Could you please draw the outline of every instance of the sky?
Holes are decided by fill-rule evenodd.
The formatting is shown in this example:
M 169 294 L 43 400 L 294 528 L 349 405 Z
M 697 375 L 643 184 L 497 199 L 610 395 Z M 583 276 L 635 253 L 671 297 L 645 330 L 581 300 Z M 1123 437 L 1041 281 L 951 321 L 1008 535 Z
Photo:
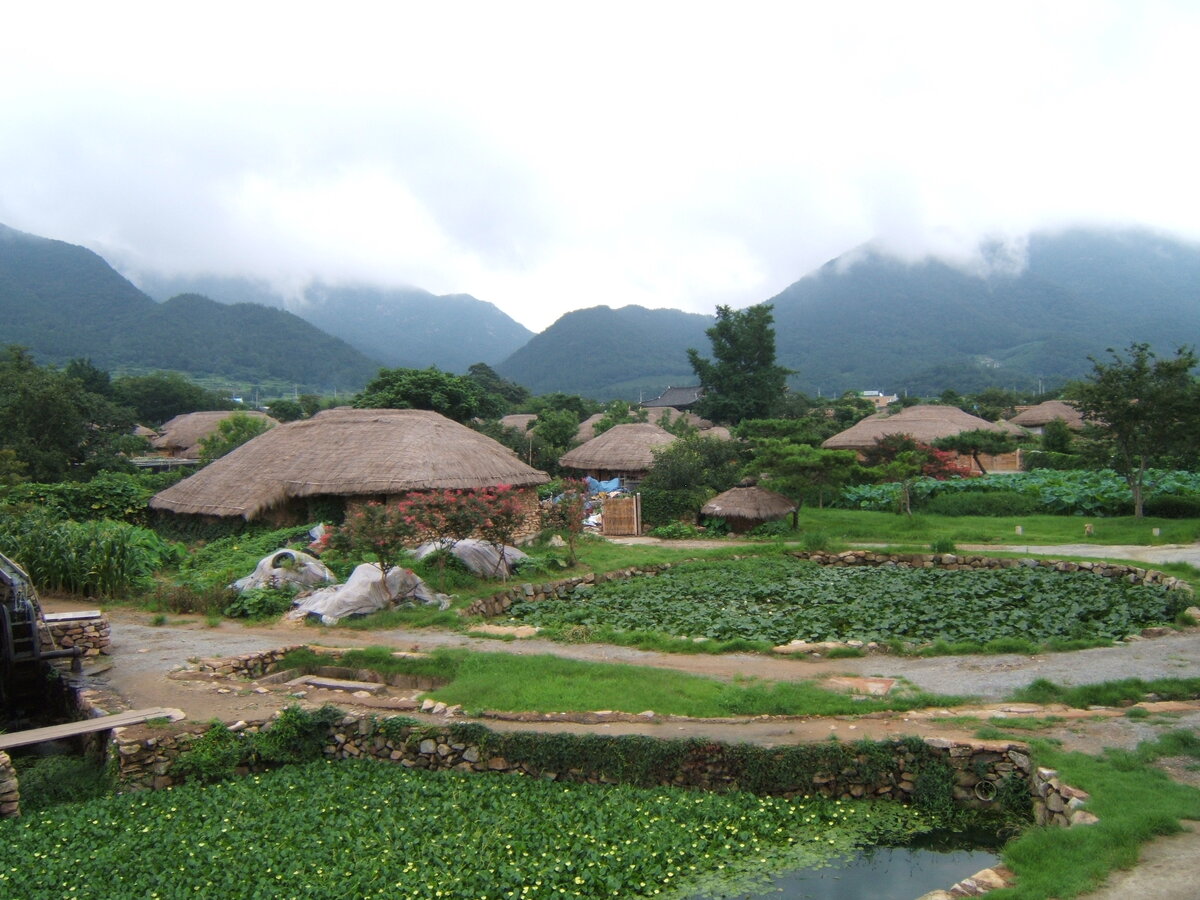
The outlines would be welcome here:
M 250 276 L 296 298 L 311 279 L 476 295 L 538 332 L 573 308 L 635 304 L 707 313 L 764 301 L 827 261 L 869 241 L 908 260 L 933 255 L 976 266 L 979 239 L 1008 241 L 1017 255 L 1029 230 L 1080 225 L 1140 225 L 1199 241 L 1200 5 L 1194 2 L 756 2 L 688 2 L 226 3 L 122 3 L 50 3 L 10 7 L 0 39 L 0 224 L 94 249 L 134 281 L 144 274 Z

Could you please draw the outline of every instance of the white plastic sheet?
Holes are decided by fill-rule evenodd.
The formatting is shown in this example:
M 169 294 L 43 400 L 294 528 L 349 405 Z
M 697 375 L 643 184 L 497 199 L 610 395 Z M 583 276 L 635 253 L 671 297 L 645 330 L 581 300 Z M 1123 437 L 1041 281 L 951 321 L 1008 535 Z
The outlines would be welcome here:
M 320 589 L 298 599 L 288 618 L 303 618 L 310 615 L 320 616 L 322 623 L 331 625 L 348 616 L 363 615 L 400 605 L 419 603 L 438 606 L 443 610 L 449 607 L 450 597 L 435 592 L 410 570 L 397 567 L 389 569 L 385 581 L 378 566 L 370 564 L 360 564 L 344 585 Z
M 302 551 L 287 549 L 280 549 L 263 558 L 257 565 L 253 573 L 234 582 L 232 587 L 240 593 L 255 589 L 293 587 L 304 589 L 324 584 L 337 584 L 337 577 L 315 557 Z

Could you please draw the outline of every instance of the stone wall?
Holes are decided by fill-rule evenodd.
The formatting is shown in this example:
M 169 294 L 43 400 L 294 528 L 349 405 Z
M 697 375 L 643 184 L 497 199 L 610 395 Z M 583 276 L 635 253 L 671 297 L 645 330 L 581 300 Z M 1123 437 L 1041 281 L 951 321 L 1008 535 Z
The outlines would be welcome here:
M 1186 582 L 1158 571 L 1099 560 L 1081 562 L 1026 558 L 1001 558 L 979 555 L 907 553 L 884 553 L 866 550 L 837 552 L 796 550 L 790 553 L 793 557 L 810 560 L 820 565 L 841 567 L 860 566 L 896 566 L 952 569 L 995 569 L 1024 567 L 1047 568 L 1062 572 L 1082 571 L 1109 578 L 1117 578 L 1136 584 L 1159 586 L 1166 590 L 1192 592 L 1191 586 Z M 538 601 L 550 598 L 569 599 L 579 586 L 657 574 L 670 568 L 672 564 L 658 564 L 570 578 L 546 583 L 522 583 L 475 601 L 463 611 L 464 615 L 494 617 L 505 615 L 516 600 Z
M 98 611 L 92 612 L 47 614 L 44 618 L 45 628 L 42 632 L 43 649 L 82 647 L 85 656 L 107 655 L 111 644 L 109 623 L 106 617 Z
M 7 753 L 0 751 L 0 819 L 20 817 L 20 797 L 18 780 L 16 771 Z
M 939 780 L 956 803 L 975 808 L 988 808 L 1006 783 L 1014 782 L 1032 797 L 1035 783 L 1028 750 L 1024 745 L 1006 742 L 956 742 L 940 739 L 897 739 L 878 743 L 879 752 L 869 753 L 858 745 L 808 745 L 815 757 L 828 759 L 792 781 L 779 781 L 773 761 L 788 750 L 696 741 L 680 744 L 680 752 L 662 755 L 671 761 L 655 774 L 657 784 L 708 790 L 724 790 L 754 786 L 767 766 L 771 787 L 762 792 L 792 797 L 813 794 L 846 799 L 873 798 L 910 802 L 931 789 L 930 779 Z M 323 755 L 329 759 L 372 758 L 413 768 L 530 776 L 572 782 L 615 783 L 621 780 L 621 765 L 631 753 L 644 752 L 655 739 L 589 735 L 579 736 L 580 752 L 559 768 L 532 761 L 549 758 L 538 749 L 539 738 L 554 742 L 555 753 L 562 749 L 561 736 L 491 732 L 481 726 L 414 725 L 410 719 L 380 719 L 372 715 L 345 715 L 327 730 Z M 114 730 L 119 782 L 127 790 L 161 789 L 180 782 L 173 765 L 211 726 L 204 724 L 136 726 Z M 270 721 L 235 722 L 230 729 L 248 736 L 270 726 Z M 1052 780 L 1044 778 L 1037 785 L 1050 785 Z
M 290 652 L 301 648 L 306 645 L 292 645 L 285 647 L 227 657 L 213 657 L 199 659 L 195 666 L 195 671 L 231 677 L 258 678 L 268 674 L 277 662 Z

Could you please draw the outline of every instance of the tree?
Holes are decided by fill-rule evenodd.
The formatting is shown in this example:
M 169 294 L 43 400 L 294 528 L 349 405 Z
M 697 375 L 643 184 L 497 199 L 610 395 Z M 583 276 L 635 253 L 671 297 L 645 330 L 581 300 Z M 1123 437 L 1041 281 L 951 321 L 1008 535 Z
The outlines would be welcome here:
M 270 402 L 270 406 L 265 408 L 269 410 L 271 416 L 281 422 L 297 421 L 306 417 L 304 409 L 297 400 L 286 398 L 280 398 Z
M 694 348 L 687 349 L 688 358 L 701 384 L 703 395 L 696 406 L 696 413 L 719 422 L 735 424 L 746 418 L 766 418 L 772 416 L 782 404 L 786 391 L 786 378 L 791 372 L 776 364 L 775 337 L 771 304 L 763 304 L 735 312 L 728 306 L 717 306 L 717 323 L 705 331 L 710 340 L 715 361 L 704 358 Z
M 783 494 L 801 505 L 806 497 L 816 495 L 818 506 L 822 508 L 827 495 L 832 496 L 861 473 L 856 452 L 847 450 L 827 450 L 778 438 L 767 438 L 755 442 L 755 454 L 752 466 L 760 478 L 763 486 Z
M 133 409 L 139 422 L 149 426 L 158 426 L 177 415 L 198 411 L 232 409 L 236 405 L 216 392 L 207 390 L 195 384 L 177 372 L 159 372 L 149 375 L 120 377 L 113 381 L 113 393 L 118 402 Z
M 388 571 L 408 556 L 408 546 L 412 544 L 419 533 L 419 526 L 410 509 L 411 501 L 404 500 L 389 504 L 373 500 L 358 506 L 349 513 L 340 527 L 330 530 L 327 545 L 336 550 L 361 558 L 371 553 L 385 580 Z
M 563 482 L 561 491 L 543 511 L 543 526 L 564 533 L 568 549 L 568 566 L 574 566 L 577 562 L 577 543 L 584 530 L 584 523 L 588 493 L 586 483 L 577 479 L 568 479 Z
M 981 474 L 987 474 L 979 454 L 985 454 L 994 456 L 1010 452 L 1014 449 L 1014 443 L 1011 437 L 1007 434 L 986 429 L 974 429 L 939 439 L 934 442 L 934 446 L 943 450 L 951 450 L 961 455 L 968 455 L 973 459 Z
M 1158 359 L 1146 343 L 1131 343 L 1127 359 L 1109 348 L 1111 360 L 1104 362 L 1091 358 L 1093 369 L 1086 381 L 1072 382 L 1065 392 L 1087 420 L 1093 423 L 1087 431 L 1109 448 L 1111 464 L 1125 479 L 1132 492 L 1135 517 L 1143 517 L 1143 494 L 1147 470 L 1153 465 L 1171 465 L 1193 453 L 1200 430 L 1200 392 L 1192 372 L 1199 360 L 1192 348 L 1180 348 L 1173 359 Z
M 199 444 L 201 464 L 205 465 L 223 456 L 273 427 L 273 423 L 263 416 L 250 416 L 243 412 L 233 412 L 230 416 L 220 421 L 215 431 L 202 439 Z
M 486 395 L 496 396 L 505 411 L 524 403 L 530 398 L 530 391 L 523 386 L 503 378 L 485 363 L 480 362 L 472 365 L 468 368 L 467 377 L 475 381 Z
M 353 407 L 361 409 L 420 409 L 434 411 L 463 424 L 476 417 L 495 418 L 499 413 L 495 399 L 488 398 L 474 379 L 443 372 L 433 366 L 423 370 L 407 368 L 381 369 L 377 375 L 354 400 Z
M 10 345 L 6 355 L 0 355 L 0 449 L 13 451 L 5 465 L 10 477 L 21 474 L 34 482 L 55 482 L 69 478 L 86 478 L 103 469 L 129 467 L 120 455 L 122 438 L 128 438 L 133 426 L 133 413 L 100 395 L 87 391 L 81 381 L 55 368 L 38 366 L 27 349 Z
M 593 434 L 597 436 L 617 425 L 646 422 L 648 418 L 648 411 L 641 407 L 632 407 L 628 402 L 620 400 L 613 400 L 604 407 L 602 418 L 596 421 L 593 428 Z

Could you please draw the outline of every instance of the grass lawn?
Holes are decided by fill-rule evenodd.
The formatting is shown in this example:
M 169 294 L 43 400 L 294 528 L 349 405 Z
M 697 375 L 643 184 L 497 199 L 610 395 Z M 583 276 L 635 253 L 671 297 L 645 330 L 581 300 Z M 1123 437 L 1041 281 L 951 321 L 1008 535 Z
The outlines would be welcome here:
M 906 710 L 933 706 L 942 707 L 967 702 L 969 698 L 900 690 L 885 698 L 861 697 L 824 689 L 815 681 L 773 682 L 746 680 L 729 682 L 678 672 L 631 665 L 577 661 L 549 655 L 520 655 L 442 649 L 424 658 L 396 658 L 391 648 L 381 647 L 345 653 L 337 664 L 353 668 L 444 678 L 447 683 L 430 692 L 435 699 L 473 711 L 496 710 L 511 712 L 582 712 L 610 710 L 636 714 L 650 709 L 659 714 L 707 718 L 761 715 L 853 715 L 888 710 Z M 306 649 L 289 654 L 280 664 L 280 668 L 314 668 L 330 661 Z

